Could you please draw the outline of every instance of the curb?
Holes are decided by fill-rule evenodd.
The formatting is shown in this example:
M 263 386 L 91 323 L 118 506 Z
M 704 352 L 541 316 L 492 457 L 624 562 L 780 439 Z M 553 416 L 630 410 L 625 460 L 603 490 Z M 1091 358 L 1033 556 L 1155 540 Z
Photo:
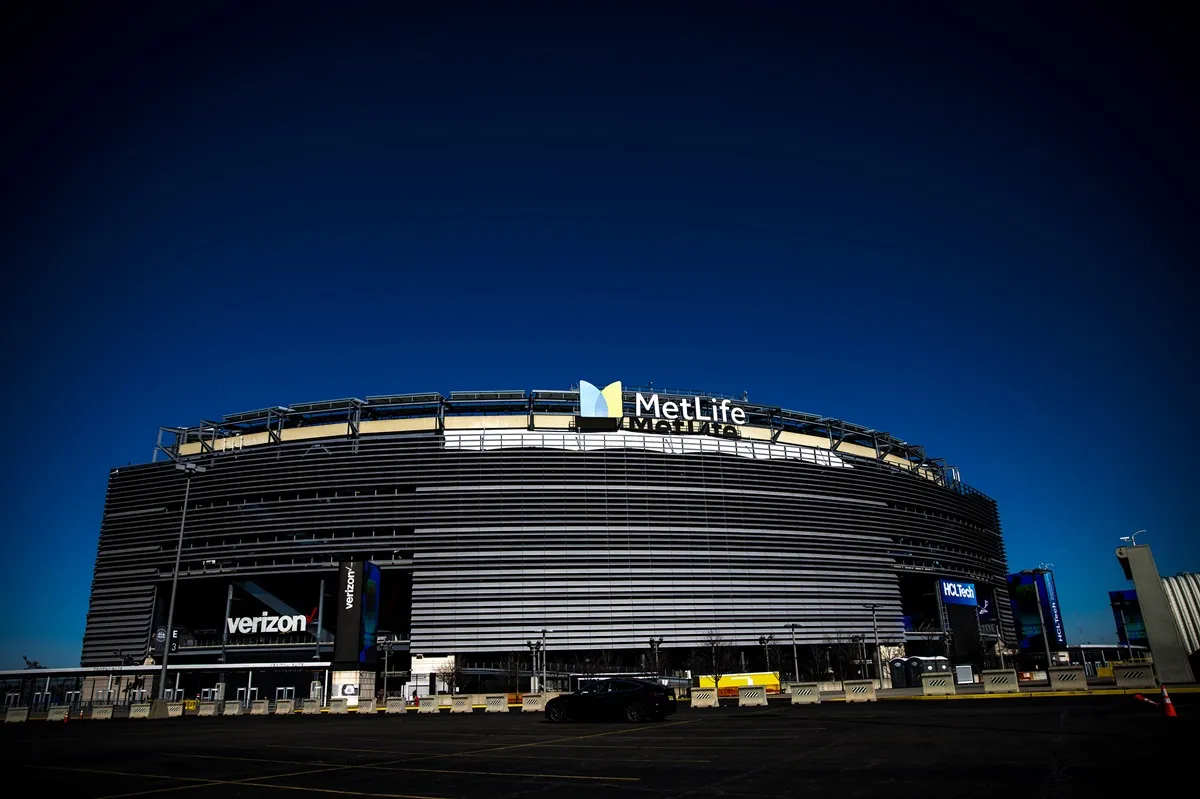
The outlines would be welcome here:
M 1138 693 L 1143 693 L 1148 689 L 1127 689 L 1105 688 L 1079 691 L 1027 691 L 1016 693 L 974 694 L 893 696 L 879 696 L 877 701 L 918 701 L 1015 699 L 1098 696 L 1132 696 Z M 1200 686 L 1195 687 L 1182 687 L 1170 688 L 1173 692 L 1186 694 L 1200 693 Z M 827 699 L 823 697 L 821 702 L 845 702 L 844 697 L 831 697 Z

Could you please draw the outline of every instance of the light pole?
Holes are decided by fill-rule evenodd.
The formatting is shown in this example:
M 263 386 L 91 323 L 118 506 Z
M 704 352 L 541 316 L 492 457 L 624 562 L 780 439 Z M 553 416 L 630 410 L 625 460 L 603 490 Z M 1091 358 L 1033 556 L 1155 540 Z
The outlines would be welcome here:
M 791 642 L 793 650 L 794 670 L 793 680 L 799 683 L 798 653 L 795 632 L 796 629 L 799 625 L 795 623 L 790 623 L 784 626 L 789 627 L 791 631 Z
M 1047 678 L 1049 681 L 1049 669 L 1053 664 L 1049 643 L 1044 612 L 1043 611 L 1037 579 L 1039 575 L 1043 574 L 1047 571 L 1042 568 L 1028 570 L 1033 577 L 1032 583 L 1034 588 L 1035 600 L 1038 610 L 1045 653 L 1047 660 Z
M 649 640 L 649 644 L 653 654 L 654 664 L 656 674 L 661 674 L 661 670 L 659 662 L 659 648 L 665 640 L 661 637 L 656 639 L 652 637 Z
M 527 646 L 531 653 L 532 662 L 531 677 L 531 683 L 530 692 L 535 692 L 535 684 L 538 678 L 539 664 L 539 653 L 543 645 L 542 641 L 537 641 L 527 640 Z
M 383 696 L 385 703 L 388 696 L 388 683 L 389 657 L 392 647 L 392 641 L 390 637 L 383 643 L 383 647 L 385 659 L 385 663 L 383 681 Z
M 547 632 L 553 632 L 553 630 L 548 630 L 544 628 L 541 631 L 542 638 L 540 647 L 541 651 L 542 669 L 541 691 L 544 692 L 547 690 L 547 656 L 548 652 L 546 638 Z
M 203 473 L 207 468 L 193 462 L 176 462 L 175 469 L 185 472 L 186 477 L 185 488 L 172 580 L 167 621 L 167 641 L 165 642 L 160 679 L 160 699 L 167 699 L 167 675 L 169 656 L 174 640 L 173 619 L 184 532 L 185 528 L 187 510 L 190 493 L 190 484 L 193 474 Z
M 774 636 L 772 635 L 759 636 L 758 642 L 763 648 L 768 672 L 772 671 L 771 667 L 769 646 L 774 640 Z
M 881 689 L 883 684 L 882 677 L 882 664 L 878 633 L 877 620 L 877 611 L 880 605 L 872 603 L 863 605 L 863 607 L 870 610 L 872 615 L 872 623 L 875 652 L 876 670 L 876 678 L 878 681 Z
M 1127 624 L 1124 607 L 1125 601 L 1123 597 L 1120 601 L 1119 611 L 1121 622 L 1121 636 L 1124 637 L 1127 649 L 1127 657 L 1129 662 L 1133 662 L 1132 646 Z

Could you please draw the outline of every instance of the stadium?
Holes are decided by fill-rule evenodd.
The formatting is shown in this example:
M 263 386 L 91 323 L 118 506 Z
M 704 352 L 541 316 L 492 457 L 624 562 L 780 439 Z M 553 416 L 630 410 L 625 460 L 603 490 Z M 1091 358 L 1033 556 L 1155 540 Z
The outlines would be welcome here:
M 998 642 L 1016 644 L 1006 582 L 1008 572 L 997 507 L 991 498 L 960 481 L 957 469 L 892 435 L 842 421 L 702 392 L 581 383 L 571 390 L 485 391 L 374 396 L 276 407 L 160 430 L 152 462 L 110 471 L 81 660 L 84 668 L 156 661 L 169 646 L 171 665 L 196 667 L 183 685 L 192 696 L 221 669 L 254 666 L 295 664 L 297 690 L 305 690 L 316 666 L 342 663 L 373 669 L 383 641 L 396 675 L 420 659 L 451 657 L 480 682 L 519 656 L 518 679 L 533 676 L 530 658 L 543 648 L 542 672 L 565 674 L 619 669 L 684 673 L 696 649 L 719 644 L 741 654 L 742 670 L 835 671 L 836 650 L 858 647 L 860 668 L 875 640 L 893 654 L 944 654 L 983 666 Z M 347 611 L 363 595 L 361 616 Z

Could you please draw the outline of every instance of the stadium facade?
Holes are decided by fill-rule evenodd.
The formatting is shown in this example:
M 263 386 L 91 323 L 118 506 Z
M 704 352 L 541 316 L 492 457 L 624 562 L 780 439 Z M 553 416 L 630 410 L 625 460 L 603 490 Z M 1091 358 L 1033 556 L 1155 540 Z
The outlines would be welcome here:
M 526 652 L 530 641 L 544 637 L 555 653 L 641 650 L 658 638 L 663 649 L 698 647 L 714 637 L 747 648 L 769 634 L 779 644 L 827 645 L 845 640 L 879 640 L 978 661 L 989 637 L 1016 645 L 1006 581 L 1008 571 L 996 502 L 960 481 L 956 470 L 894 436 L 841 421 L 712 394 L 580 384 L 579 389 L 427 393 L 326 401 L 236 414 L 184 428 L 161 428 L 152 462 L 111 470 L 82 653 L 82 666 L 102 666 L 155 656 L 169 644 L 172 664 L 330 659 L 339 634 L 341 587 L 347 562 L 378 566 L 376 625 L 410 653 L 481 659 Z M 165 631 L 178 540 L 182 545 L 172 632 Z M 182 464 L 203 465 L 203 473 L 181 469 Z

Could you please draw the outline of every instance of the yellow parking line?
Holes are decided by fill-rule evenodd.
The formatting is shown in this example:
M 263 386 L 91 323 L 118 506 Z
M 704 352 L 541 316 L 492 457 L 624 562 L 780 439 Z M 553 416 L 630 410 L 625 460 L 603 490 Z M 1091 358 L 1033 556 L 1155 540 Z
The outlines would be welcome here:
M 631 782 L 641 781 L 641 777 L 628 777 L 581 775 L 570 775 L 547 773 L 504 772 L 476 771 L 457 769 L 444 769 L 416 768 L 392 766 L 369 767 L 386 771 L 449 774 L 460 774 L 486 776 L 547 778 L 552 779 Z
M 889 701 L 958 700 L 1040 698 L 1095 696 L 1131 696 L 1137 693 L 1158 692 L 1158 688 L 1134 689 L 1103 689 L 1096 689 L 1068 691 L 1064 690 L 1052 691 L 1036 690 L 993 694 L 979 693 L 944 695 L 881 696 L 880 700 Z M 1186 687 L 1172 688 L 1168 687 L 1168 691 L 1178 693 L 1193 693 L 1200 692 L 1200 687 Z M 842 701 L 840 700 L 822 700 L 826 701 Z
M 68 771 L 109 776 L 121 776 L 186 782 L 191 784 L 184 786 L 177 786 L 177 789 L 215 785 L 231 785 L 261 787 L 283 790 L 303 791 L 351 796 L 375 797 L 379 799 L 448 799 L 445 797 L 436 797 L 424 795 L 380 793 L 298 786 L 278 785 L 261 781 L 316 772 L 298 772 L 292 775 L 274 775 L 233 780 L 225 780 L 187 777 L 176 775 L 147 774 L 60 766 L 45 766 L 29 765 L 28 768 L 52 771 Z M 152 792 L 166 792 L 172 789 L 160 789 Z
M 581 780 L 624 781 L 641 781 L 638 777 L 588 776 L 540 773 L 476 771 L 459 769 L 444 769 L 412 768 L 393 766 L 360 764 L 353 767 L 369 770 L 379 770 L 405 772 L 444 773 L 489 776 L 531 777 Z M 227 760 L 233 761 L 301 765 L 301 762 L 269 759 L 229 756 L 176 753 L 171 757 L 184 757 L 200 759 Z M 253 779 L 276 779 L 271 774 Z

